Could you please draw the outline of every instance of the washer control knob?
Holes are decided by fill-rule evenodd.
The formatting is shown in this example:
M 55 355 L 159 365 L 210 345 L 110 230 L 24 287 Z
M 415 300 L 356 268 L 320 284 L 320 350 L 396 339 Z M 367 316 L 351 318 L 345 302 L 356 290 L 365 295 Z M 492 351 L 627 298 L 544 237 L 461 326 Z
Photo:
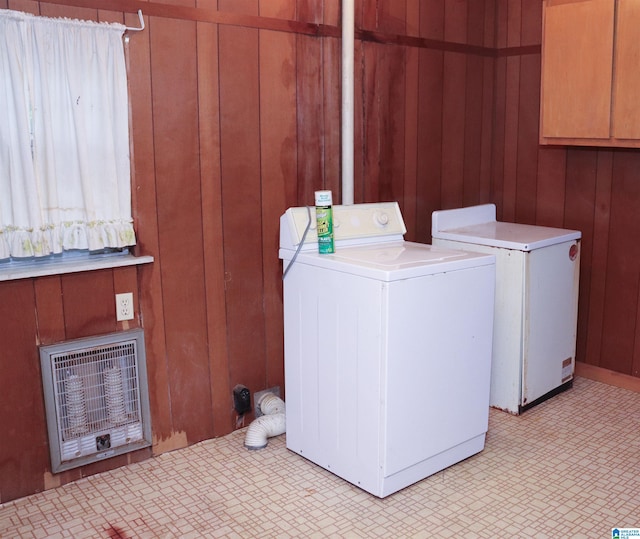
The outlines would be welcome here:
M 375 223 L 379 226 L 386 227 L 389 223 L 389 218 L 388 214 L 384 212 L 379 211 L 374 214 L 374 219 Z

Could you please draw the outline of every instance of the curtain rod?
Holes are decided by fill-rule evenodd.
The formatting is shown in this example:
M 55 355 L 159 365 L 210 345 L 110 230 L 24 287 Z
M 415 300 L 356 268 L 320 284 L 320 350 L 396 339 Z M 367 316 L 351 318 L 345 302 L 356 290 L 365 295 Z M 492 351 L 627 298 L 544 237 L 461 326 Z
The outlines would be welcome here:
M 137 11 L 140 23 L 140 27 L 131 27 L 125 26 L 126 31 L 135 31 L 133 32 L 141 31 L 145 29 L 145 24 L 142 12 L 142 8 Z

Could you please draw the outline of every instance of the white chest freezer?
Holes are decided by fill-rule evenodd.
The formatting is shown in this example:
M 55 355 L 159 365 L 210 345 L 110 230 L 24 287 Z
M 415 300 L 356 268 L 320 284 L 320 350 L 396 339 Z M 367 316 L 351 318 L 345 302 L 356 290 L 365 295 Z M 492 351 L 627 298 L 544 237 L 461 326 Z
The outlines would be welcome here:
M 467 253 L 403 241 L 404 225 L 397 203 L 334 206 L 335 254 L 319 254 L 313 228 L 296 256 L 308 219 L 307 208 L 291 208 L 282 216 L 280 257 L 287 272 L 284 281 L 284 310 L 286 417 L 286 447 L 377 497 L 384 497 L 483 450 L 488 423 L 490 366 L 495 274 L 495 260 L 492 255 Z M 311 222 L 315 224 L 315 213 L 311 210 Z
M 531 225 L 497 222 L 495 205 L 487 204 L 460 209 L 437 211 L 432 214 L 432 242 L 438 246 L 496 255 L 496 290 L 490 405 L 517 414 L 572 386 L 575 362 L 581 232 L 577 231 Z

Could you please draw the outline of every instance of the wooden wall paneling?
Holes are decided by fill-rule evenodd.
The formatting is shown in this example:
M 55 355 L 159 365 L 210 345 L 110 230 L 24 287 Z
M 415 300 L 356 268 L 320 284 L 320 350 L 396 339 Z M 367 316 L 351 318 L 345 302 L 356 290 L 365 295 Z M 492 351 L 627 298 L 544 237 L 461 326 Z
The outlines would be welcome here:
M 486 101 L 483 94 L 486 89 L 484 84 L 485 58 L 479 55 L 469 54 L 466 59 L 464 151 L 463 176 L 463 191 L 462 206 L 468 206 L 476 204 L 483 200 L 481 194 L 481 174 L 483 143 L 483 139 L 491 140 L 490 132 L 488 138 L 484 132 L 485 128 L 485 106 Z M 477 46 L 483 46 L 484 42 L 485 22 L 485 1 L 467 2 L 467 17 L 466 43 Z M 489 112 L 493 111 L 493 104 L 489 102 Z
M 40 2 L 40 11 L 39 15 L 43 16 L 60 18 L 61 17 L 73 19 L 97 21 L 97 10 L 92 8 L 85 7 L 67 6 L 59 4 L 50 4 L 46 2 Z
M 33 282 L 30 278 L 0 283 L 0 318 L 2 322 L 3 340 L 0 349 L 0 396 L 0 423 L 2 427 L 2 442 L 0 446 L 0 503 L 43 490 L 43 469 L 47 466 L 48 452 L 40 365 L 36 339 L 37 323 L 34 308 L 24 309 L 24 305 L 33 306 L 35 300 Z
M 364 201 L 369 202 L 402 200 L 403 192 L 404 160 L 404 53 L 401 47 L 364 43 L 363 47 L 365 60 L 364 98 L 365 122 L 365 157 L 364 162 L 365 172 Z
M 405 89 L 405 115 L 404 120 L 405 132 L 404 137 L 405 141 L 404 148 L 404 173 L 403 198 L 400 202 L 403 216 L 407 230 L 405 237 L 406 241 L 416 241 L 417 211 L 417 167 L 418 153 L 417 149 L 418 131 L 419 87 L 419 52 L 417 48 L 408 47 L 405 51 L 404 85 Z M 417 23 L 415 31 L 419 31 Z
M 506 47 L 519 47 L 522 43 L 522 30 L 524 25 L 526 24 L 522 16 L 522 3 L 528 0 L 507 0 L 506 9 L 506 25 Z
M 60 276 L 55 275 L 38 278 L 33 280 L 35 296 L 35 307 L 37 319 L 37 335 L 36 337 L 38 345 L 47 345 L 63 341 L 65 340 L 65 327 L 64 314 L 62 300 L 62 290 Z
M 544 226 L 563 227 L 565 199 L 565 184 L 566 148 L 540 147 L 536 141 L 527 140 L 525 151 L 532 159 L 535 150 L 537 171 L 535 182 L 529 177 L 526 197 L 519 195 L 517 212 L 525 221 Z M 523 58 L 521 73 L 522 98 L 525 116 L 524 120 L 528 125 L 529 130 L 533 129 L 531 122 L 536 121 L 536 130 L 539 131 L 540 83 L 540 72 L 539 55 L 535 55 L 537 59 L 536 63 L 527 56 Z M 542 2 L 521 2 L 521 37 L 520 44 L 524 46 L 540 44 L 542 29 Z M 527 199 L 535 196 L 535 215 L 533 221 L 529 211 L 526 207 Z M 532 190 L 535 183 L 535 192 Z
M 381 115 L 385 120 L 380 138 L 381 142 L 380 155 L 380 185 L 377 200 L 402 202 L 404 195 L 404 187 L 405 165 L 404 161 L 405 149 L 405 93 L 406 89 L 405 72 L 405 47 L 392 45 L 384 48 L 383 53 L 383 67 L 387 73 L 386 86 L 382 86 L 384 79 L 380 76 L 377 81 L 378 87 L 384 91 L 379 94 L 379 103 Z
M 153 110 L 151 82 L 151 57 L 150 36 L 154 31 L 154 19 L 146 17 L 146 31 L 131 34 L 127 45 L 128 71 L 131 117 L 132 165 L 132 209 L 137 242 L 135 249 L 136 254 L 154 255 L 155 261 L 139 268 L 139 294 L 143 325 L 145 332 L 145 343 L 154 452 L 159 453 L 165 449 L 173 449 L 171 408 L 164 322 L 164 306 L 162 300 L 161 261 L 158 256 L 160 252 L 156 195 L 154 142 L 153 137 Z M 137 23 L 137 14 L 125 14 L 125 24 L 133 26 Z
M 580 230 L 582 234 L 578 321 L 577 346 L 576 356 L 582 362 L 586 355 L 586 342 L 588 322 L 591 278 L 591 262 L 593 255 L 593 231 L 594 207 L 597 179 L 597 151 L 591 150 L 569 149 L 567 153 L 567 170 L 564 227 L 570 229 Z
M 442 137 L 441 208 L 453 208 L 462 206 L 463 202 L 465 145 L 466 97 L 466 55 L 445 51 L 444 56 L 443 85 Z
M 458 43 L 467 43 L 468 19 L 468 9 L 467 0 L 447 0 L 444 5 L 444 40 L 449 42 Z
M 437 40 L 444 39 L 445 19 L 445 0 L 420 0 L 419 24 L 420 28 L 420 37 Z
M 207 333 L 209 364 L 209 382 L 211 389 L 211 404 L 213 419 L 213 433 L 217 436 L 229 433 L 235 426 L 231 401 L 232 387 L 230 383 L 227 338 L 227 323 L 225 303 L 225 273 L 223 251 L 223 216 L 221 186 L 220 125 L 220 108 L 218 86 L 218 25 L 197 22 L 199 146 L 201 177 L 201 198 L 203 223 L 204 260 L 207 321 Z
M 517 211 L 525 221 L 544 226 L 563 227 L 565 200 L 565 186 L 566 148 L 539 147 L 538 143 L 529 140 L 524 151 L 532 157 L 536 147 L 536 160 L 537 172 L 535 182 L 529 177 L 526 198 L 519 194 L 519 206 Z M 539 55 L 534 55 L 538 60 L 534 66 L 528 56 L 523 57 L 521 86 L 523 103 L 526 123 L 536 122 L 536 130 L 539 130 L 540 92 L 540 72 Z M 530 2 L 521 2 L 521 35 L 520 44 L 524 46 L 540 44 L 542 28 L 542 3 Z M 533 221 L 529 211 L 526 207 L 526 199 L 535 196 L 535 215 Z M 533 188 L 534 182 L 536 187 L 534 193 Z M 528 129 L 534 129 L 530 124 Z
M 485 7 L 484 14 L 484 39 L 482 45 L 487 48 L 496 49 L 496 27 L 497 5 L 497 0 L 485 0 L 484 7 Z
M 421 0 L 406 0 L 406 36 L 419 37 L 420 33 L 420 10 Z
M 543 203 L 537 197 L 537 175 L 538 153 L 539 149 L 538 140 L 540 89 L 540 55 L 521 55 L 520 62 L 518 110 L 517 165 L 517 184 L 515 205 L 516 221 L 525 224 L 536 224 L 536 208 L 538 203 Z
M 581 264 L 589 263 L 590 269 L 588 323 L 586 330 L 586 355 L 582 360 L 589 364 L 599 365 L 601 360 L 602 338 L 606 292 L 607 268 L 607 260 L 611 211 L 611 197 L 613 152 L 601 150 L 597 152 L 597 169 L 595 190 L 593 228 L 592 253 L 589 260 L 581 259 Z
M 328 25 L 337 26 L 341 25 L 341 0 L 324 0 L 324 24 Z
M 506 57 L 505 90 L 504 140 L 502 197 L 501 220 L 515 222 L 516 218 L 517 184 L 518 121 L 520 82 L 520 57 Z
M 284 353 L 282 287 L 282 267 L 278 257 L 280 217 L 287 208 L 296 204 L 295 191 L 297 181 L 296 114 L 296 79 L 295 75 L 296 53 L 296 37 L 289 34 L 266 31 L 260 31 L 260 115 L 262 214 L 264 301 L 266 356 L 266 371 L 261 387 L 255 387 L 256 391 L 278 385 L 284 392 Z
M 496 94 L 493 147 L 493 200 L 496 204 L 497 216 L 498 220 L 502 220 L 503 209 L 505 169 L 504 167 L 506 135 L 506 119 L 507 57 L 499 55 L 495 63 L 496 74 L 495 79 L 495 90 Z M 495 19 L 495 33 L 494 44 L 497 50 L 504 49 L 507 45 L 508 0 L 496 0 Z
M 360 2 L 356 2 L 356 5 L 359 5 L 360 9 L 356 9 L 356 27 L 365 30 L 370 30 L 368 31 L 376 30 L 378 25 L 378 2 L 372 2 L 367 0 L 363 0 Z
M 632 356 L 631 361 L 624 360 L 613 363 L 609 352 L 604 346 L 602 352 L 605 367 L 613 364 L 614 371 L 628 373 L 636 377 L 640 376 L 640 342 L 638 335 L 640 324 L 640 288 L 638 284 L 640 250 L 637 244 L 640 238 L 640 233 L 637 216 L 637 209 L 640 198 L 640 178 L 638 173 L 639 157 L 638 152 L 614 152 L 614 178 L 611 205 L 612 214 L 609 231 L 609 253 L 606 295 L 613 295 L 627 286 L 628 311 L 632 309 L 632 301 L 635 300 L 635 313 Z M 616 165 L 623 161 L 625 170 L 622 174 L 623 189 L 621 199 L 624 198 L 624 209 L 618 207 L 615 187 L 617 182 Z M 624 272 L 623 279 L 617 279 L 619 272 Z M 605 325 L 604 336 L 614 338 L 608 334 Z M 605 316 L 612 311 L 606 310 Z M 631 326 L 630 319 L 627 324 Z
M 311 0 L 296 0 L 297 10 L 297 20 L 304 22 L 318 23 L 319 24 L 323 22 L 324 13 L 323 12 L 323 1 Z
M 636 209 L 640 206 L 640 170 L 637 152 L 620 151 L 614 153 L 608 250 L 606 292 L 602 338 L 601 360 L 599 366 L 625 374 L 631 374 L 634 360 L 638 301 L 638 279 L 640 259 L 640 234 Z
M 563 147 L 559 148 L 548 146 L 539 148 L 538 155 L 536 184 L 537 188 L 536 218 L 535 224 L 543 226 L 562 228 L 563 226 L 565 199 L 565 178 L 567 150 Z
M 481 126 L 482 124 L 480 147 L 480 163 L 478 191 L 478 203 L 487 203 L 492 201 L 492 189 L 494 180 L 492 166 L 492 154 L 494 131 L 495 95 L 496 61 L 494 58 L 482 57 L 482 79 Z
M 150 30 L 155 161 L 156 167 L 156 191 L 162 297 L 173 431 L 192 444 L 212 436 L 211 391 L 209 384 L 209 370 L 205 301 L 203 241 L 198 135 L 198 103 L 196 39 L 196 23 L 173 19 L 153 18 Z
M 108 333 L 116 330 L 114 289 L 113 282 L 113 269 L 66 274 L 60 277 L 61 281 L 65 326 L 66 339 L 74 339 Z
M 330 38 L 322 38 L 323 94 L 324 155 L 323 163 L 324 187 L 332 191 L 334 200 L 341 201 L 342 182 L 341 135 L 342 77 L 341 64 L 341 40 Z
M 12 10 L 21 11 L 35 15 L 39 15 L 40 7 L 40 3 L 35 0 L 2 0 L 7 8 Z
M 538 142 L 540 90 L 540 54 L 526 54 L 521 56 L 520 65 L 520 88 L 518 122 L 518 177 L 516 199 L 516 220 L 521 223 L 532 224 L 536 223 L 537 189 L 537 168 L 539 147 Z M 541 39 L 542 15 L 542 2 L 524 2 L 512 3 L 509 15 L 510 24 L 509 28 L 510 46 L 539 44 Z
M 124 17 L 122 12 L 99 9 L 97 13 L 97 20 L 100 22 L 117 23 L 124 24 Z
M 516 221 L 517 181 L 517 156 L 519 98 L 520 90 L 520 56 L 507 56 L 506 62 L 505 127 L 504 177 L 502 195 L 502 219 L 506 221 Z M 504 47 L 516 47 L 520 45 L 521 18 L 520 13 L 520 0 L 509 0 L 499 7 L 505 9 L 505 18 L 499 22 L 504 26 Z
M 509 3 L 518 2 L 521 0 L 495 0 L 496 4 L 496 8 L 495 11 L 496 15 L 495 38 L 495 48 L 500 49 L 507 47 L 508 21 Z
M 521 0 L 520 5 L 521 35 L 520 46 L 535 45 L 540 45 L 542 36 L 542 2 Z
M 296 0 L 280 0 L 276 1 L 272 0 L 259 0 L 259 15 L 263 17 L 279 18 L 289 20 L 296 20 Z
M 417 166 L 416 241 L 431 243 L 431 216 L 433 211 L 442 209 L 441 198 L 443 111 L 443 96 L 444 52 L 425 49 L 419 49 L 419 90 L 417 152 Z
M 374 43 L 363 42 L 362 46 L 363 60 L 362 96 L 363 102 L 363 122 L 362 126 L 363 136 L 363 202 L 372 202 L 377 201 L 380 187 L 380 171 L 381 157 L 380 138 L 384 136 L 382 133 L 384 122 L 381 116 L 381 112 L 378 107 L 379 96 L 378 77 L 385 77 L 385 70 L 381 65 L 381 47 Z
M 485 17 L 486 5 L 484 4 L 491 2 L 491 0 L 478 0 L 474 1 L 467 1 L 466 4 L 467 12 L 466 19 L 467 23 L 466 38 L 465 42 L 470 45 L 480 46 L 480 47 L 484 46 L 485 38 Z
M 506 117 L 507 111 L 506 104 L 507 82 L 507 57 L 499 55 L 495 61 L 495 84 L 494 88 L 495 94 L 494 125 L 492 144 L 492 201 L 496 204 L 497 216 L 498 220 L 502 220 L 503 213 L 504 185 L 504 177 L 505 171 L 504 167 L 506 136 Z M 496 0 L 495 33 L 495 44 L 497 48 L 504 48 L 506 44 L 506 4 L 507 0 Z
M 364 133 L 362 201 L 391 200 L 402 200 L 404 187 L 402 179 L 404 175 L 404 82 L 404 51 L 400 48 L 367 43 L 362 43 L 364 63 L 362 86 L 363 90 L 362 97 L 364 114 L 362 132 Z M 406 12 L 406 4 L 401 2 L 393 4 L 379 4 L 363 3 L 362 8 L 363 25 L 368 29 L 379 30 L 394 33 L 404 32 Z
M 259 0 L 218 0 L 218 10 L 239 13 L 254 15 L 258 15 L 259 4 Z
M 324 121 L 323 98 L 322 63 L 322 42 L 317 38 L 298 35 L 297 40 L 296 73 L 298 108 L 297 112 L 298 156 L 298 205 L 314 204 L 314 191 L 324 188 L 324 169 L 323 165 L 324 153 Z M 337 199 L 338 195 L 334 193 Z
M 484 124 L 483 119 L 484 113 L 483 106 L 485 102 L 483 97 L 484 85 L 484 72 L 485 66 L 484 57 L 476 55 L 467 55 L 465 72 L 465 102 L 464 129 L 462 136 L 464 141 L 463 178 L 461 206 L 470 206 L 481 202 L 481 179 L 482 145 Z
M 442 208 L 450 208 L 462 206 L 463 201 L 465 142 L 466 88 L 466 75 L 467 55 L 445 51 L 444 55 L 443 88 L 442 167 L 441 204 Z M 445 3 L 444 36 L 445 41 L 459 43 L 465 43 L 467 39 L 467 9 L 466 2 L 457 1 Z
M 407 27 L 407 0 L 378 0 L 377 5 L 377 22 L 376 29 L 382 32 L 391 34 L 406 35 Z
M 494 123 L 492 151 L 492 200 L 496 205 L 497 220 L 502 220 L 504 191 L 504 165 L 506 137 L 506 87 L 507 61 L 506 57 L 498 57 L 495 63 L 495 100 Z
M 403 198 L 400 202 L 401 209 L 407 230 L 404 238 L 409 241 L 416 241 L 417 213 L 417 152 L 418 124 L 419 82 L 419 49 L 414 47 L 406 47 L 405 52 L 404 82 L 405 90 L 405 115 L 404 120 L 405 130 L 404 137 L 405 141 Z M 419 37 L 420 33 L 420 0 L 406 0 L 406 34 L 410 36 Z
M 219 52 L 221 127 L 222 201 L 226 282 L 227 323 L 231 387 L 241 383 L 253 391 L 263 387 L 266 374 L 263 268 L 263 245 L 261 215 L 262 209 L 260 163 L 259 30 L 245 28 L 219 26 Z

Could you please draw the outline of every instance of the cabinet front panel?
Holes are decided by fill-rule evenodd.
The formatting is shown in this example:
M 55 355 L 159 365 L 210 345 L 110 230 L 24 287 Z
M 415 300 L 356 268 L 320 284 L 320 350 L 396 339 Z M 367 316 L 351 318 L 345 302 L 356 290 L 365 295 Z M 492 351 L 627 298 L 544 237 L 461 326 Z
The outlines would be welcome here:
M 542 67 L 542 113 L 541 138 L 609 138 L 612 83 L 613 40 L 614 24 L 614 2 L 610 0 L 548 1 L 544 4 Z
M 613 137 L 621 139 L 640 139 L 640 107 L 638 103 L 638 96 L 640 92 L 640 39 L 638 39 L 638 30 L 640 26 L 640 3 L 636 0 L 618 0 L 616 36 L 616 42 L 613 116 Z

